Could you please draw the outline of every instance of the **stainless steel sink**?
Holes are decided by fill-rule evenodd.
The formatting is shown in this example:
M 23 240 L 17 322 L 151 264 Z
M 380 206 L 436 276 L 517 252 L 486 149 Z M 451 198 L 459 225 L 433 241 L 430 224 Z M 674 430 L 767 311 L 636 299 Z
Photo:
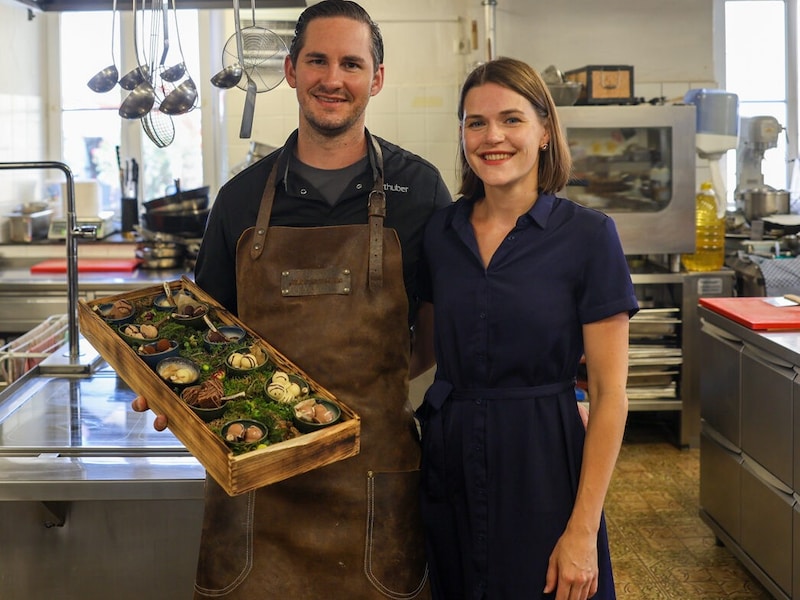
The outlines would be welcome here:
M 0 456 L 38 455 L 43 453 L 70 456 L 107 454 L 120 455 L 188 454 L 181 443 L 169 432 L 156 432 L 152 426 L 152 413 L 135 413 L 130 406 L 135 394 L 112 370 L 102 370 L 87 378 L 33 376 L 24 379 L 0 397 Z

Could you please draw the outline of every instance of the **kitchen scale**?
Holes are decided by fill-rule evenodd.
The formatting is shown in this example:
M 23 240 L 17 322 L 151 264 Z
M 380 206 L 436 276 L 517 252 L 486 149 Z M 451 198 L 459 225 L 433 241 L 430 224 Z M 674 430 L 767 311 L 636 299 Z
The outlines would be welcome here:
M 92 226 L 96 228 L 96 239 L 102 239 L 112 234 L 115 230 L 113 221 L 114 211 L 100 211 L 98 216 L 84 216 L 76 217 L 76 225 L 78 228 L 86 226 Z M 52 219 L 47 237 L 51 240 L 65 240 L 67 236 L 67 218 Z

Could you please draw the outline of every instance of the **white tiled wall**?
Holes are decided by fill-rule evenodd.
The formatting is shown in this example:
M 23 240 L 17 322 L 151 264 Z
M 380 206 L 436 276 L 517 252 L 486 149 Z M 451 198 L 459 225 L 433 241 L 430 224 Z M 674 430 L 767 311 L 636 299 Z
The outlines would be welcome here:
M 0 162 L 38 161 L 44 160 L 45 120 L 46 114 L 42 91 L 47 77 L 40 68 L 46 47 L 43 23 L 28 19 L 27 8 L 18 3 L 0 2 L 0 37 L 3 41 L 3 50 L 0 54 L 0 115 Z M 20 202 L 29 200 L 41 190 L 42 173 L 36 171 L 10 170 L 0 170 L 0 242 L 8 239 L 8 221 L 2 216 L 13 211 Z
M 591 64 L 631 64 L 635 70 L 635 95 L 645 97 L 681 97 L 691 87 L 714 87 L 711 2 L 647 0 L 563 0 L 547 3 L 524 0 L 498 0 L 496 7 L 496 54 L 517 56 L 540 70 L 553 63 L 565 70 Z M 459 86 L 470 66 L 486 58 L 485 6 L 478 0 L 406 0 L 399 2 L 361 0 L 381 27 L 386 45 L 386 74 L 384 90 L 369 103 L 367 122 L 373 132 L 418 153 L 438 166 L 451 189 L 456 190 L 457 121 L 455 114 Z M 0 0 L 0 39 L 5 40 L 0 65 L 0 161 L 59 159 L 46 156 L 44 91 L 52 78 L 43 68 L 49 40 L 44 29 L 44 15 L 28 19 L 28 8 L 14 0 Z M 244 159 L 252 140 L 278 146 L 297 125 L 297 106 L 293 92 L 284 81 L 277 89 L 257 95 L 255 120 L 251 139 L 238 138 L 245 93 L 241 89 L 217 90 L 222 133 L 221 145 L 227 147 L 228 169 Z M 38 173 L 0 172 L 0 216 L 11 210 L 39 179 Z M 472 47 L 472 21 L 476 22 L 477 48 Z M 226 27 L 232 30 L 232 19 L 226 18 Z M 0 226 L 0 241 L 8 230 Z

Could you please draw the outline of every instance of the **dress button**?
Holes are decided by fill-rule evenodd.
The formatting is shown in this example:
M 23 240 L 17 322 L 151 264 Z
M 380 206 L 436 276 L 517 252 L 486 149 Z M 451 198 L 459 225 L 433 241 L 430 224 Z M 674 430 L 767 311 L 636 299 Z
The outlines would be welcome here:
M 483 402 L 481 398 L 477 398 L 475 401 L 475 402 L 477 405 L 481 405 L 482 403 Z
M 479 314 L 479 318 L 481 319 L 485 319 L 486 317 L 486 313 L 482 312 Z
M 304 188 L 300 190 L 300 194 L 303 195 L 307 195 L 308 192 L 306 188 L 305 190 Z
M 358 190 L 361 190 L 363 188 L 363 184 L 362 183 L 358 183 L 356 186 L 357 191 Z

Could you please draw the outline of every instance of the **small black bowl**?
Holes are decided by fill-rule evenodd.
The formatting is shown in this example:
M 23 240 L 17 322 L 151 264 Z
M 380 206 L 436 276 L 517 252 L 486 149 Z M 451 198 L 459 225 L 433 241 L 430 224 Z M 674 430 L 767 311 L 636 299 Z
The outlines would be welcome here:
M 241 343 L 246 336 L 246 331 L 241 327 L 234 325 L 223 325 L 217 327 L 218 331 L 227 337 L 227 341 L 212 341 L 213 333 L 210 329 L 203 335 L 203 340 L 204 346 L 209 352 L 213 352 L 218 349 L 234 343 Z
M 234 377 L 243 377 L 267 368 L 271 364 L 268 355 L 262 362 L 250 367 L 236 366 L 236 355 L 243 355 L 252 354 L 252 348 L 246 347 L 231 352 L 226 358 L 225 363 L 225 369 L 229 376 Z
M 187 403 L 194 413 L 198 415 L 204 422 L 211 422 L 223 416 L 227 409 L 227 401 L 223 401 L 222 406 L 206 408 L 195 406 Z M 186 397 L 185 395 L 187 391 L 200 386 L 187 386 L 181 392 L 181 399 L 186 403 Z
M 182 312 L 186 308 L 176 309 L 171 314 L 173 322 L 197 329 L 203 329 L 207 327 L 204 317 L 208 315 L 210 308 L 208 304 L 197 302 L 189 303 L 189 305 L 195 308 L 194 314 L 189 315 Z
M 268 435 L 268 429 L 264 424 L 258 421 L 250 419 L 237 419 L 224 424 L 221 430 L 221 435 L 226 444 L 234 447 L 246 445 L 257 445 L 265 442 Z M 248 439 L 246 432 L 254 430 L 251 428 L 256 428 L 261 431 L 262 436 L 252 439 Z
M 310 387 L 307 381 L 299 376 L 292 373 L 288 373 L 281 371 L 276 371 L 268 381 L 264 384 L 264 390 L 268 397 L 277 402 L 292 404 L 307 397 L 310 391 Z
M 149 324 L 142 324 L 128 323 L 117 327 L 118 333 L 128 344 L 137 346 L 151 342 L 157 341 L 158 337 L 158 328 L 156 328 L 156 335 L 153 337 L 145 337 L 143 333 L 140 331 L 141 327 L 153 326 Z M 126 331 L 126 329 L 137 332 L 142 337 L 138 337 L 135 335 L 129 335 Z M 145 329 L 146 334 L 151 332 L 147 329 Z
M 338 422 L 341 418 L 341 410 L 339 406 L 334 403 L 324 399 L 318 398 L 310 398 L 300 402 L 295 405 L 294 416 L 293 420 L 298 430 L 304 433 L 310 433 L 325 428 Z M 309 418 L 303 409 L 315 405 L 321 405 L 331 413 L 331 420 L 323 422 L 318 422 Z
M 178 356 L 179 352 L 179 345 L 177 341 L 173 340 L 169 340 L 169 349 L 151 353 L 147 353 L 142 350 L 143 347 L 149 347 L 156 348 L 156 347 L 160 340 L 153 341 L 144 343 L 138 348 L 137 353 L 154 371 L 159 362 L 164 359 Z
M 178 356 L 165 358 L 158 362 L 155 369 L 157 373 L 170 387 L 180 390 L 198 382 L 200 378 L 200 369 L 198 365 L 189 359 Z
M 96 310 L 101 317 L 112 327 L 118 327 L 132 322 L 136 315 L 136 310 L 131 306 L 130 314 L 119 314 L 120 310 L 119 305 L 120 302 L 124 302 L 130 307 L 130 303 L 126 301 L 118 301 L 113 303 L 104 303 L 97 306 Z

